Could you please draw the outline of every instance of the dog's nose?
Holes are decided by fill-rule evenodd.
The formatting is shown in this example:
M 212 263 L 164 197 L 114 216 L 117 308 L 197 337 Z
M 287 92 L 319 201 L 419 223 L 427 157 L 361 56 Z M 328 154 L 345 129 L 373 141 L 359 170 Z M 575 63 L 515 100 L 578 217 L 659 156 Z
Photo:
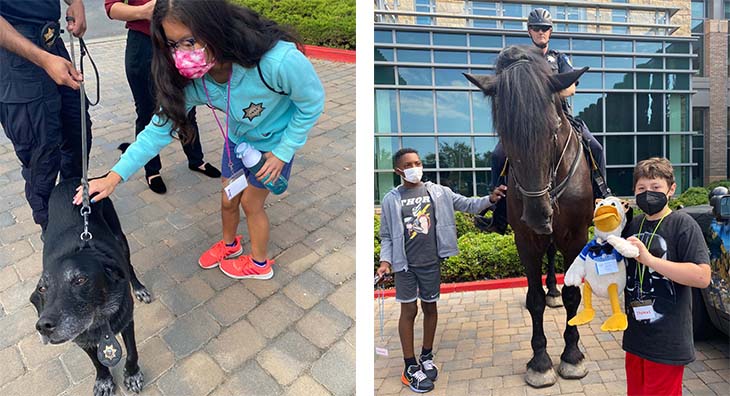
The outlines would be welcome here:
M 36 325 L 36 329 L 42 334 L 47 335 L 53 332 L 56 326 L 55 322 L 48 318 L 44 318 L 42 317 L 37 321 Z

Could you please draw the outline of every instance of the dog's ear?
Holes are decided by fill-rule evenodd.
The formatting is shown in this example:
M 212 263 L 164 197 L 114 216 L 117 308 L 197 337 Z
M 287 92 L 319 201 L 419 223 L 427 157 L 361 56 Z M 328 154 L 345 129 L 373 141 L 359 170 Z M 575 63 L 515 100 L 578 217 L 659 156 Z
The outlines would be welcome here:
M 40 314 L 43 308 L 43 299 L 39 291 L 37 286 L 36 288 L 33 292 L 30 297 L 30 301 L 35 308 L 37 312 L 38 316 L 40 316 Z

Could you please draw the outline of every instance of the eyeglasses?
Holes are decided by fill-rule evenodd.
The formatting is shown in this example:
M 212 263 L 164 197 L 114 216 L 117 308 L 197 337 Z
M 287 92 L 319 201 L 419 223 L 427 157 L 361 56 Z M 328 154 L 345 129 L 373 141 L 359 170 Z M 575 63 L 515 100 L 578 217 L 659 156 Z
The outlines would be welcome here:
M 195 49 L 196 40 L 192 37 L 188 37 L 174 42 L 172 41 L 168 41 L 167 44 L 171 51 L 181 50 L 184 51 L 191 51 Z
M 548 26 L 530 26 L 529 29 L 538 32 L 546 32 L 552 29 L 552 27 Z

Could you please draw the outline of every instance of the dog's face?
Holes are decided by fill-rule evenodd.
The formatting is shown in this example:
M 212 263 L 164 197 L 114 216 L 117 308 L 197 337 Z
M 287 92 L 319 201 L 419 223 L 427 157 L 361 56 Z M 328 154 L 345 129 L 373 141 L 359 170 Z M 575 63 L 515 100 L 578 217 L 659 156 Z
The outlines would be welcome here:
M 89 249 L 84 249 L 62 259 L 57 263 L 44 269 L 36 289 L 31 295 L 30 300 L 37 310 L 39 317 L 36 327 L 44 343 L 60 344 L 74 339 L 89 328 L 96 317 L 106 311 L 114 309 L 114 301 L 120 299 L 114 297 L 116 284 L 123 281 L 123 275 L 114 261 L 99 253 Z

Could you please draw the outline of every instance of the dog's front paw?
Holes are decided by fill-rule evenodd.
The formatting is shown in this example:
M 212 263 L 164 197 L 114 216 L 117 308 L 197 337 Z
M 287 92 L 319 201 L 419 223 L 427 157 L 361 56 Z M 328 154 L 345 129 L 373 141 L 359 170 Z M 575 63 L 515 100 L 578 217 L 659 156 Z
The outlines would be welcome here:
M 95 396 L 113 396 L 115 392 L 116 386 L 111 376 L 104 378 L 97 378 L 94 385 L 93 391 Z
M 128 375 L 125 371 L 124 378 L 124 384 L 127 390 L 131 392 L 138 393 L 142 391 L 144 384 L 144 376 L 142 370 L 138 369 L 136 374 L 132 375 Z
M 134 289 L 134 293 L 136 298 L 140 301 L 148 304 L 152 302 L 153 298 L 151 293 L 150 293 L 146 287 L 142 286 L 142 287 Z

